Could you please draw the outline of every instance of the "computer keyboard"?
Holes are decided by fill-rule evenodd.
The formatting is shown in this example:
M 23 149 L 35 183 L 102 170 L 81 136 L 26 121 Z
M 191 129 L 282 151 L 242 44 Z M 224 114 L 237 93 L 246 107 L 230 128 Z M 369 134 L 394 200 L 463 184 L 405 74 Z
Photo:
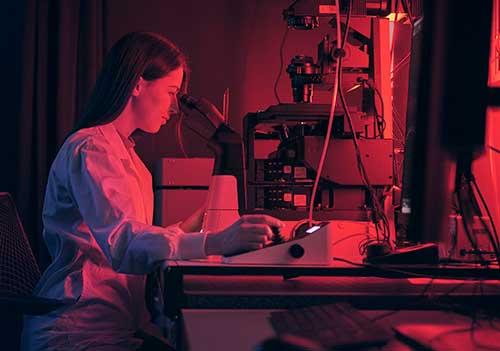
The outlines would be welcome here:
M 297 309 L 292 309 L 285 311 L 272 312 L 270 318 L 271 323 L 277 335 L 290 334 L 307 338 L 315 341 L 328 349 L 338 350 L 339 349 L 357 349 L 362 347 L 379 346 L 388 342 L 393 336 L 392 331 L 369 319 L 358 310 L 346 303 L 334 303 L 336 304 L 320 305 Z

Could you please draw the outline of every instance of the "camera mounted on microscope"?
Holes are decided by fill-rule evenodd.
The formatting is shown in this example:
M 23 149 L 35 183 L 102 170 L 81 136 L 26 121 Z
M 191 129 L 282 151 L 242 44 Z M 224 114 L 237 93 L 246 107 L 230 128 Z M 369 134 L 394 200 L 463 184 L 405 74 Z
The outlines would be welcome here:
M 322 82 L 322 75 L 320 67 L 315 64 L 312 57 L 303 55 L 298 55 L 293 57 L 286 70 L 290 77 L 292 85 L 293 99 L 295 103 L 308 103 L 312 102 L 313 90 L 313 84 L 317 84 Z

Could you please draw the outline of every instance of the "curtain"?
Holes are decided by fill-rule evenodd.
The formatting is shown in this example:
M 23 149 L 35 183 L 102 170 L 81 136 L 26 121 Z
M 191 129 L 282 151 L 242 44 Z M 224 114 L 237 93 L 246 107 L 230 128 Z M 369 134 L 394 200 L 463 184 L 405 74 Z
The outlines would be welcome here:
M 51 163 L 67 134 L 72 128 L 90 92 L 102 63 L 106 42 L 106 7 L 105 0 L 27 0 L 25 10 L 22 85 L 18 144 L 16 148 L 18 159 L 17 173 L 18 179 L 18 186 L 14 194 L 23 223 L 41 268 L 45 268 L 50 261 L 43 243 L 41 216 L 46 181 Z

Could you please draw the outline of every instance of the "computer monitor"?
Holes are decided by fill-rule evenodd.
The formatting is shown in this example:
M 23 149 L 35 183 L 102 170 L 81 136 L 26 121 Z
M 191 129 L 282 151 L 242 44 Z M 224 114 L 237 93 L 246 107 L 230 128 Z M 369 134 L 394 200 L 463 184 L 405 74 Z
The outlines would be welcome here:
M 424 15 L 421 21 L 415 21 L 412 46 L 407 119 L 407 126 L 402 198 L 404 198 L 403 211 L 410 211 L 407 241 L 415 243 L 442 242 L 448 234 L 448 219 L 457 161 L 461 164 L 468 164 L 484 145 L 486 113 L 488 90 L 487 81 L 492 9 L 492 1 L 483 1 L 477 4 L 462 0 L 428 0 L 423 3 Z

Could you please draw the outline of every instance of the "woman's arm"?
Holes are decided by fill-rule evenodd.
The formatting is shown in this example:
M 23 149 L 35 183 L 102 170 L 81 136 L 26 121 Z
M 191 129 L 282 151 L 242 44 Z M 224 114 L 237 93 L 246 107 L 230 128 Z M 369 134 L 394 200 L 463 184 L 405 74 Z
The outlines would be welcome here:
M 77 145 L 70 156 L 69 167 L 69 187 L 83 220 L 115 271 L 128 274 L 144 274 L 152 271 L 161 261 L 173 259 L 205 258 L 205 233 L 192 233 L 185 235 L 178 226 L 164 227 L 150 225 L 146 223 L 140 190 L 135 185 L 135 181 L 132 175 L 125 170 L 121 159 L 109 151 L 106 141 L 94 138 L 85 141 Z

